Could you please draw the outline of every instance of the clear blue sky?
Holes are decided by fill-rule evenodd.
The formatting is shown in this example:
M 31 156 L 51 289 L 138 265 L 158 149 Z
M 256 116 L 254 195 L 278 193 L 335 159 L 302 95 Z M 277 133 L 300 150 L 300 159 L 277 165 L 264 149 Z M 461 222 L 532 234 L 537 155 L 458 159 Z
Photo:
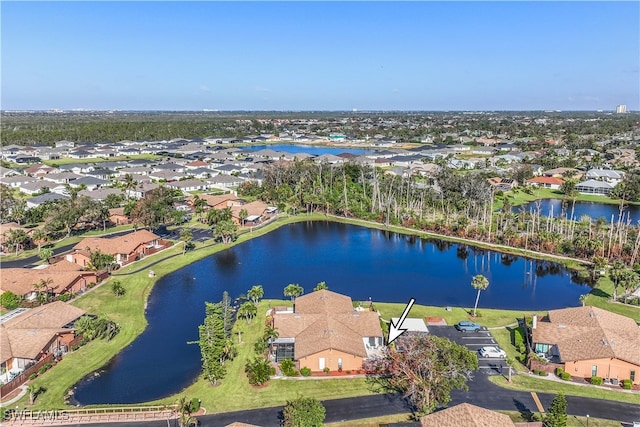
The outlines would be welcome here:
M 1 109 L 51 109 L 194 110 L 208 109 L 231 110 L 492 110 L 613 110 L 617 104 L 626 104 L 630 110 L 640 110 L 640 2 L 298 2 L 1 2 Z

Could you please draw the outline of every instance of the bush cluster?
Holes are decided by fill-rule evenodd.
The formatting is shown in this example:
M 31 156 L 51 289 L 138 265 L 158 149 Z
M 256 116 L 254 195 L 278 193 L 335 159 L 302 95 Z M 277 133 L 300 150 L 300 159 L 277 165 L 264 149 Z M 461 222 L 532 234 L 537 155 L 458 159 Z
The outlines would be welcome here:
M 598 376 L 592 376 L 590 379 L 590 383 L 593 385 L 602 385 L 603 383 L 603 378 Z
M 632 389 L 632 385 L 633 385 L 632 381 L 630 379 L 626 379 L 622 381 L 622 385 L 623 389 L 630 390 Z
M 541 370 L 536 369 L 532 371 L 537 375 L 542 376 L 548 376 L 548 372 Z
M 304 367 L 300 369 L 300 374 L 305 377 L 307 377 L 311 375 L 311 369 L 307 367 Z
M 295 369 L 295 363 L 290 359 L 286 359 L 282 361 L 280 365 L 282 372 L 285 376 L 297 376 L 301 373 Z

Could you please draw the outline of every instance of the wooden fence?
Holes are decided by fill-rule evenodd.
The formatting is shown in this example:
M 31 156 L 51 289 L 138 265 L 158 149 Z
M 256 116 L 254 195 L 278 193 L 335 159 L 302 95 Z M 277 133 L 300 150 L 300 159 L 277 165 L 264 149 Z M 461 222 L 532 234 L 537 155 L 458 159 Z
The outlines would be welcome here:
M 9 382 L 4 384 L 0 387 L 0 396 L 5 396 L 13 391 L 25 382 L 26 382 L 31 374 L 35 373 L 44 365 L 48 363 L 52 363 L 54 359 L 54 354 L 49 354 L 48 356 L 38 362 L 27 369 L 21 373 L 16 377 Z

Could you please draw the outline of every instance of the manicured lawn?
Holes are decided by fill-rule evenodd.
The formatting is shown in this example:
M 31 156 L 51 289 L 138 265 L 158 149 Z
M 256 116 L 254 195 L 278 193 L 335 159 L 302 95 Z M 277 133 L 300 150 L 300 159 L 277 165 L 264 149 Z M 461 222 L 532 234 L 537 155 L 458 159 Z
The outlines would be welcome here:
M 491 327 L 499 327 L 509 325 L 517 322 L 518 317 L 522 318 L 524 312 L 520 311 L 500 310 L 478 308 L 478 317 L 474 318 L 468 313 L 473 310 L 457 307 L 452 307 L 451 311 L 447 311 L 445 307 L 433 307 L 414 304 L 408 316 L 414 318 L 437 317 L 441 317 L 445 319 L 448 325 L 453 325 L 462 320 L 471 320 L 484 326 Z M 404 304 L 380 303 L 374 301 L 374 308 L 380 312 L 383 319 L 388 320 L 392 317 L 400 317 L 406 305 Z M 473 292 L 473 290 L 470 285 L 470 291 Z
M 535 189 L 532 194 L 528 194 L 519 189 L 518 190 L 505 193 L 505 197 L 509 198 L 511 204 L 514 206 L 525 204 L 532 201 L 540 199 L 560 199 L 566 196 L 558 190 L 539 188 L 541 189 Z M 604 196 L 591 195 L 583 194 L 577 194 L 576 201 L 601 203 L 610 204 L 618 204 L 620 201 Z M 502 207 L 503 203 L 501 199 L 494 204 L 494 208 L 498 209 Z M 632 202 L 628 202 L 628 204 L 639 204 Z
M 495 411 L 508 415 L 514 423 L 527 422 L 529 414 L 535 416 L 537 421 L 541 419 L 541 413 L 536 413 L 522 414 L 521 412 L 515 411 Z M 621 426 L 620 422 L 594 418 L 589 418 L 589 427 L 619 427 Z M 568 415 L 566 427 L 583 427 L 587 426 L 587 417 L 579 417 Z
M 640 394 L 622 391 L 616 391 L 590 386 L 584 386 L 574 385 L 568 382 L 563 382 L 538 378 L 523 374 L 512 376 L 512 383 L 508 383 L 506 379 L 502 376 L 497 375 L 488 377 L 490 381 L 497 385 L 510 389 L 530 392 L 549 393 L 557 393 L 561 391 L 568 395 L 578 396 L 624 402 L 636 404 L 640 404 Z
M 598 282 L 596 286 L 589 294 L 586 300 L 586 305 L 598 307 L 633 319 L 640 323 L 640 307 L 627 305 L 615 302 L 609 301 L 613 293 L 613 283 L 607 276 L 603 276 Z M 618 288 L 618 293 L 620 293 L 622 289 Z
M 411 422 L 411 413 L 405 413 L 403 414 L 388 415 L 386 416 L 369 418 L 330 423 L 325 424 L 325 427 L 378 427 L 390 423 L 394 423 Z

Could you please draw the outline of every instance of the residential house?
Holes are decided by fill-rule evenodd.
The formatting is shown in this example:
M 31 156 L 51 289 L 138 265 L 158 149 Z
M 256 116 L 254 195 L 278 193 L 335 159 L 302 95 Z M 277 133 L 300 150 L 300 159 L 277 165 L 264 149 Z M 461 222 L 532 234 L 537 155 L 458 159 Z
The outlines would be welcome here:
M 585 176 L 588 180 L 592 179 L 609 183 L 615 186 L 618 183 L 622 180 L 624 176 L 624 172 L 620 171 L 603 169 L 592 169 L 587 171 Z
M 116 195 L 120 195 L 124 196 L 123 190 L 112 188 L 97 188 L 92 190 L 88 189 L 82 190 L 78 192 L 78 196 L 88 197 L 93 200 L 104 201 L 108 196 L 113 194 Z
M 207 179 L 206 181 L 216 188 L 226 189 L 232 187 L 236 187 L 241 184 L 245 181 L 243 178 L 231 175 L 220 174 Z
M 45 203 L 53 201 L 62 200 L 68 199 L 68 196 L 56 193 L 45 193 L 40 195 L 32 197 L 26 201 L 26 206 L 28 209 L 35 208 L 44 204 Z
M 215 195 L 205 194 L 198 195 L 198 197 L 204 200 L 209 208 L 218 209 L 223 209 L 227 207 L 233 207 L 231 206 L 241 205 L 241 201 L 235 196 L 231 194 Z M 195 196 L 190 196 L 186 198 L 187 203 L 193 208 L 193 201 L 195 198 Z
M 170 242 L 161 240 L 160 237 L 147 230 L 139 230 L 128 234 L 111 238 L 93 237 L 83 239 L 73 248 L 73 252 L 66 255 L 66 260 L 77 264 L 84 267 L 89 265 L 91 252 L 98 250 L 103 253 L 113 255 L 116 263 L 122 266 L 159 251 L 171 245 Z
M 538 426 L 542 427 L 542 423 L 521 423 L 515 424 L 508 415 L 503 414 L 474 405 L 467 403 L 463 403 L 440 410 L 424 416 L 420 418 L 420 427 L 497 427 L 534 426 Z
M 640 384 L 640 329 L 633 319 L 595 307 L 586 306 L 549 311 L 547 316 L 540 319 L 534 318 L 531 331 L 531 336 L 534 352 L 544 354 L 555 364 L 560 366 L 573 377 L 588 378 L 594 376 L 620 380 L 631 379 L 634 384 Z
M 273 343 L 272 360 L 279 362 L 288 358 L 294 360 L 299 368 L 307 367 L 314 371 L 322 371 L 326 368 L 333 371 L 340 370 L 362 370 L 363 360 L 377 356 L 383 344 L 383 337 L 378 313 L 372 311 L 354 309 L 351 298 L 328 290 L 320 290 L 297 298 L 293 310 L 276 308 L 271 311 L 273 326 L 280 333 Z
M 559 178 L 571 177 L 579 179 L 583 176 L 583 173 L 577 169 L 571 168 L 559 167 L 561 168 L 556 168 L 544 171 L 542 174 L 543 176 Z
M 68 262 L 64 260 L 54 264 L 47 264 L 33 268 L 3 268 L 0 277 L 0 294 L 6 291 L 10 291 L 17 295 L 21 296 L 28 300 L 32 300 L 36 298 L 38 292 L 33 285 L 40 283 L 46 284 L 46 288 L 39 291 L 46 292 L 54 296 L 66 293 L 77 293 L 85 290 L 89 283 L 99 283 L 106 277 L 102 272 L 90 271 L 83 271 L 81 266 Z
M 203 191 L 208 189 L 212 186 L 209 183 L 193 179 L 189 179 L 185 180 L 179 181 L 174 181 L 166 184 L 167 188 L 178 189 L 184 191 Z
M 239 225 L 257 225 L 272 215 L 269 214 L 274 212 L 263 201 L 255 201 L 241 205 L 235 205 L 231 206 L 232 214 L 232 220 Z M 240 212 L 243 210 L 247 211 L 248 216 L 243 221 L 240 217 Z
M 488 178 L 487 180 L 491 186 L 499 190 L 504 191 L 510 191 L 517 187 L 517 181 L 513 179 L 510 179 L 498 177 Z
M 125 215 L 123 207 L 109 209 L 109 221 L 117 226 L 118 225 L 125 225 L 130 223 L 130 219 L 129 216 Z
M 42 193 L 46 189 L 51 190 L 51 188 L 56 186 L 56 184 L 47 181 L 39 180 L 34 180 L 22 183 L 19 187 L 19 191 L 26 194 L 31 195 Z
M 139 184 L 136 188 L 126 190 L 126 194 L 130 197 L 136 198 L 137 199 L 141 199 L 145 197 L 148 193 L 157 188 L 161 186 L 160 185 L 153 183 L 148 182 L 144 182 Z
M 581 183 L 576 184 L 576 191 L 582 194 L 586 194 L 601 195 L 608 196 L 613 189 L 614 185 L 607 182 L 590 179 L 590 180 L 579 182 Z
M 554 189 L 559 189 L 564 182 L 562 179 L 553 177 L 543 176 L 538 176 L 528 180 L 526 182 L 531 185 L 536 187 Z
M 69 345 L 75 337 L 74 322 L 86 313 L 85 311 L 61 301 L 52 302 L 23 312 L 0 323 L 0 365 L 3 375 L 1 379 L 5 382 L 13 376 L 17 375 L 33 364 L 51 354 L 59 356 L 69 351 Z

